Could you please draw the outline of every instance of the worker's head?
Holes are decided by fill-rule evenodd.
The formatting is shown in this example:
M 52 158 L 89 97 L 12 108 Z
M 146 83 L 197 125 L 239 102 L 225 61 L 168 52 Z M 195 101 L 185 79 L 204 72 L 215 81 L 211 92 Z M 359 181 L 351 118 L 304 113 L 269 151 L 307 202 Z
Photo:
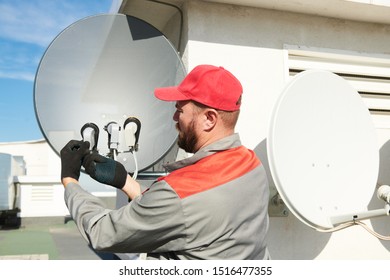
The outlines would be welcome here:
M 155 96 L 159 99 L 165 101 L 176 101 L 176 111 L 173 117 L 179 132 L 179 137 L 178 142 L 179 146 L 188 152 L 195 152 L 200 148 L 210 143 L 234 132 L 234 128 L 238 119 L 241 102 L 242 88 L 241 84 L 235 76 L 223 68 L 210 65 L 199 65 L 192 70 L 183 80 L 178 86 L 161 88 L 155 89 Z

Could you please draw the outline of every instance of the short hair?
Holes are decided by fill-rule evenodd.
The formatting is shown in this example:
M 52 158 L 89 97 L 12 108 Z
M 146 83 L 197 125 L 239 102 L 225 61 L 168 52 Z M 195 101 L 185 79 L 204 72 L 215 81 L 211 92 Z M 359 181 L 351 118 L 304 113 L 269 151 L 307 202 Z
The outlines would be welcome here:
M 217 110 L 225 126 L 230 129 L 234 129 L 237 123 L 239 117 L 240 111 L 240 110 L 233 111 L 229 111 Z
M 220 116 L 223 123 L 226 128 L 230 129 L 234 129 L 237 123 L 239 117 L 240 111 L 239 109 L 235 111 L 227 111 L 216 109 L 215 109 L 218 113 Z M 191 101 L 195 106 L 197 108 L 197 112 L 199 113 L 203 110 L 210 107 L 195 101 Z

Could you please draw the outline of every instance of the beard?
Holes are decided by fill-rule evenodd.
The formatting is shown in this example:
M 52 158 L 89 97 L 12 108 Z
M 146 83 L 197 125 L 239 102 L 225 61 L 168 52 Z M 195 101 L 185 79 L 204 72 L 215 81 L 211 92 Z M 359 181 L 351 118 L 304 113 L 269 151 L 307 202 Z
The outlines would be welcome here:
M 179 147 L 183 149 L 185 151 L 189 153 L 193 153 L 197 152 L 195 147 L 198 141 L 198 137 L 195 133 L 195 121 L 192 121 L 188 127 L 187 128 L 187 129 L 182 130 L 179 125 L 180 124 L 176 123 L 176 129 L 179 131 L 178 140 L 177 142 Z

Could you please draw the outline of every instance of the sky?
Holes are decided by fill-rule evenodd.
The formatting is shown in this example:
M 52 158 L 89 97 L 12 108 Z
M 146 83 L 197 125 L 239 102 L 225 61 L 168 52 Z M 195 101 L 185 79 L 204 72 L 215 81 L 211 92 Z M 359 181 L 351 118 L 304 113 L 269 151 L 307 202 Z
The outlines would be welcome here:
M 34 101 L 34 79 L 40 61 L 46 49 L 60 32 L 73 23 L 88 16 L 110 12 L 113 0 L 0 0 L 0 142 L 16 142 L 36 140 L 44 138 L 35 115 Z

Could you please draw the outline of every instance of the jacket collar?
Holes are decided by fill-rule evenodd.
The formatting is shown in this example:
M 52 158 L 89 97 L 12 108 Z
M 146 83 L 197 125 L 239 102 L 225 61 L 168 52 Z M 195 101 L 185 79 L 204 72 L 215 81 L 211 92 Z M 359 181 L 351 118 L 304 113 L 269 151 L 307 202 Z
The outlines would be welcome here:
M 240 136 L 236 133 L 209 144 L 198 151 L 190 157 L 171 163 L 163 165 L 167 172 L 171 172 L 173 171 L 195 163 L 201 159 L 218 152 L 241 146 Z

